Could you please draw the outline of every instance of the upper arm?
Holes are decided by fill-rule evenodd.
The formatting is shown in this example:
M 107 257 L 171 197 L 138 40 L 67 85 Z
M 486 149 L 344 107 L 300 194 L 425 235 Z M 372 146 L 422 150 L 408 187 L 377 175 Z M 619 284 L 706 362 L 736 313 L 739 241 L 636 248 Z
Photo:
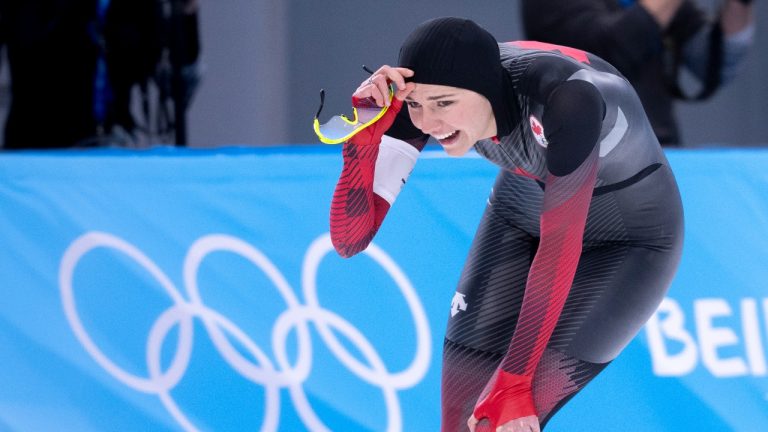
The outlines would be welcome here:
M 605 104 L 601 94 L 594 85 L 586 81 L 576 79 L 565 81 L 557 86 L 551 93 L 546 101 L 542 120 L 548 144 L 547 151 L 547 167 L 550 173 L 560 177 L 570 174 L 584 162 L 598 143 L 605 113 Z

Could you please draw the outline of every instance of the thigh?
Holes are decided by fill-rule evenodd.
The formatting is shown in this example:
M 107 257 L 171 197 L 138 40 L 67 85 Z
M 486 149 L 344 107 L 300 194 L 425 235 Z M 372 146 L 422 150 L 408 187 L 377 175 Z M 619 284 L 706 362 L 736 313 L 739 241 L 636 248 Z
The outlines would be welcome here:
M 678 256 L 676 250 L 664 250 L 628 245 L 611 245 L 583 252 L 573 284 L 557 325 L 536 370 L 533 385 L 534 398 L 541 422 L 545 424 L 562 406 L 583 388 L 615 358 L 641 329 L 663 298 L 669 286 L 677 264 Z
M 484 214 L 468 255 L 457 289 L 448 322 L 446 338 L 450 341 L 472 349 L 488 352 L 502 353 L 506 352 L 516 324 L 522 302 L 529 269 L 539 240 L 511 224 L 490 207 Z M 463 303 L 460 308 L 454 303 L 460 299 Z
M 667 167 L 663 167 L 643 180 L 627 188 L 593 198 L 584 236 L 584 244 L 577 270 L 562 313 L 548 346 L 563 351 L 576 358 L 593 363 L 605 363 L 615 358 L 637 333 L 662 301 L 676 272 L 682 252 L 683 226 L 682 209 L 674 178 Z
M 549 343 L 548 347 L 564 352 L 575 358 L 593 363 L 605 363 L 614 359 L 640 330 L 662 301 L 670 285 L 679 260 L 679 254 L 673 250 L 656 250 L 652 248 L 626 245 L 615 245 L 583 253 L 568 298 Z

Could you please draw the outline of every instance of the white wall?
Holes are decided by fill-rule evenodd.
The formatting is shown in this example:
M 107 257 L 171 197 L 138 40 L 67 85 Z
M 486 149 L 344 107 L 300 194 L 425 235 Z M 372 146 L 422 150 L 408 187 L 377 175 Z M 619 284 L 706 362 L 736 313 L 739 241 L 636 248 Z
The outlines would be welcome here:
M 288 141 L 287 118 L 289 107 L 285 100 L 288 84 L 286 68 L 286 56 L 289 27 L 286 12 L 286 2 L 274 0 L 218 0 L 214 1 L 201 1 L 200 23 L 203 77 L 188 114 L 188 140 L 191 147 L 205 147 L 236 144 L 263 145 Z

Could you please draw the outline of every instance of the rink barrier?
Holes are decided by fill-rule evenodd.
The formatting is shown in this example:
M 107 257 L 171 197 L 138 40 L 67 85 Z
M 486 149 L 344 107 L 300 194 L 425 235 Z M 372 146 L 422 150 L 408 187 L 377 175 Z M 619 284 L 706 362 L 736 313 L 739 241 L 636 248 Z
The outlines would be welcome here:
M 0 430 L 102 430 L 433 431 L 439 428 L 440 353 L 446 321 L 467 306 L 455 292 L 459 272 L 498 169 L 479 157 L 449 158 L 431 148 L 424 153 L 370 248 L 349 260 L 335 255 L 328 237 L 329 204 L 341 166 L 340 147 L 294 146 L 267 148 L 109 150 L 0 153 L 0 270 L 3 298 L 0 311 Z M 668 150 L 684 198 L 686 240 L 680 271 L 659 310 L 619 358 L 554 418 L 547 430 L 614 430 L 627 423 L 635 431 L 726 430 L 768 430 L 768 265 L 768 151 L 761 149 Z

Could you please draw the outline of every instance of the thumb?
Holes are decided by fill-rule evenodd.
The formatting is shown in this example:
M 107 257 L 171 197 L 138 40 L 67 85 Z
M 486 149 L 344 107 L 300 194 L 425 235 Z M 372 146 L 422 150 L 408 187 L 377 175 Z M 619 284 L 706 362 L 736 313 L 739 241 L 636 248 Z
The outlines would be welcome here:
M 467 425 L 470 431 L 471 432 L 475 432 L 476 428 L 476 426 L 479 421 L 474 415 L 471 415 L 469 419 L 467 421 Z

